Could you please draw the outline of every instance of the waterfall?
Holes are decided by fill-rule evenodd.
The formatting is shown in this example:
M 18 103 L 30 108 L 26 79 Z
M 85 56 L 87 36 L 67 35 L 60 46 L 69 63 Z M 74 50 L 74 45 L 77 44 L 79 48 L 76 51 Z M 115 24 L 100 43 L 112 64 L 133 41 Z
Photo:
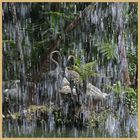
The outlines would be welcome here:
M 138 130 L 137 121 L 137 84 L 137 48 L 138 44 L 137 33 L 137 3 L 121 3 L 117 2 L 107 3 L 100 3 L 96 2 L 88 3 L 50 3 L 3 3 L 3 13 L 2 17 L 3 27 L 3 83 L 2 87 L 3 121 L 3 136 L 6 137 L 83 137 L 137 137 Z M 70 55 L 74 58 L 73 62 L 69 62 Z M 88 67 L 92 62 L 95 62 L 95 66 Z M 72 78 L 68 78 L 65 69 Z M 15 87 L 16 81 L 19 81 L 17 87 Z M 67 82 L 64 84 L 64 78 Z M 67 91 L 62 92 L 63 89 Z

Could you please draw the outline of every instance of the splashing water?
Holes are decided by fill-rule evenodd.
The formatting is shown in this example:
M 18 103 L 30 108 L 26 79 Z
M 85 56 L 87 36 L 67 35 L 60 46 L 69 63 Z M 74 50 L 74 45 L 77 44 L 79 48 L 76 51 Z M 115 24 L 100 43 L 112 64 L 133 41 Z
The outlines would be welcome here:
M 116 81 L 121 81 L 122 85 L 125 85 L 125 80 L 129 80 L 124 78 L 125 72 L 128 68 L 127 52 L 130 48 L 134 54 L 136 50 L 134 40 L 134 33 L 133 36 L 128 25 L 129 20 L 128 15 L 125 15 L 132 5 L 128 3 L 86 3 L 82 4 L 75 3 L 71 4 L 67 3 L 46 3 L 48 4 L 42 3 L 38 5 L 39 9 L 35 16 L 33 12 L 36 8 L 37 4 L 25 4 L 21 3 L 17 9 L 20 26 L 19 25 L 20 34 L 23 46 L 22 45 L 25 66 L 17 58 L 19 54 L 15 53 L 16 36 L 15 28 L 12 22 L 3 15 L 3 35 L 4 33 L 3 41 L 4 71 L 3 80 L 3 105 L 4 109 L 3 126 L 3 137 L 87 137 L 137 137 L 138 128 L 137 124 L 138 120 L 136 111 L 131 115 L 126 105 L 126 93 L 121 89 L 120 93 L 116 94 L 112 89 Z M 96 66 L 91 71 L 96 71 L 100 76 L 88 76 L 81 82 L 86 83 L 86 92 L 80 84 L 73 84 L 73 79 L 68 81 L 66 85 L 63 85 L 63 79 L 66 78 L 64 69 L 68 66 L 68 57 L 71 55 L 75 57 L 75 66 L 79 67 L 79 71 L 83 69 L 86 64 L 93 61 L 97 62 Z M 53 57 L 58 63 L 57 67 L 46 55 L 47 50 L 49 50 L 49 44 L 52 44 L 59 34 L 60 34 L 61 41 L 60 46 L 55 47 L 61 52 L 62 61 L 55 54 Z M 9 81 L 13 80 L 18 79 L 20 80 L 17 90 L 17 96 L 13 90 L 12 85 Z M 101 50 L 106 44 L 110 47 L 117 46 L 114 50 L 111 49 L 106 59 L 107 50 Z M 65 86 L 69 87 L 70 91 L 60 93 L 59 91 Z M 69 33 L 63 31 L 68 24 L 72 29 Z M 78 23 L 75 28 L 74 22 L 78 14 L 79 17 Z M 5 3 L 3 8 L 5 15 L 7 12 L 7 5 Z M 11 95 L 15 96 L 16 100 L 11 100 Z M 12 40 L 13 42 L 7 44 L 6 40 Z M 26 77 L 26 81 L 23 80 L 23 76 L 24 72 Z M 45 68 L 41 65 L 48 63 Z M 10 96 L 5 99 L 5 95 L 9 94 Z M 109 46 L 107 42 L 111 42 Z M 72 10 L 74 12 L 70 14 Z M 47 58 L 47 60 L 42 61 Z M 10 104 L 8 104 L 10 99 Z

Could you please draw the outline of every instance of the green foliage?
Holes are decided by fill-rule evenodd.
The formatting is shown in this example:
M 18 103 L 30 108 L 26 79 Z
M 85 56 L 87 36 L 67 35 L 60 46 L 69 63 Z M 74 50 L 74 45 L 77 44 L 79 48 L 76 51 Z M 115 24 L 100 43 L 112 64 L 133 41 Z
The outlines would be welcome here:
M 113 91 L 117 96 L 119 99 L 119 95 L 123 93 L 124 94 L 125 94 L 124 98 L 125 96 L 125 103 L 127 107 L 130 111 L 131 112 L 135 112 L 137 109 L 137 95 L 136 91 L 132 88 L 129 87 L 125 88 L 124 89 L 124 85 L 123 87 L 120 81 L 117 81 L 113 86 L 109 86 L 107 85 L 108 88 L 112 90 L 110 91 Z
M 133 49 L 133 50 L 129 47 L 127 54 L 128 62 L 129 66 L 128 64 L 128 67 L 129 72 L 131 83 L 136 75 L 137 69 L 137 57 L 138 51 L 137 53 L 137 49 L 136 45 Z
M 44 112 L 48 110 L 47 106 L 39 105 L 41 106 L 32 105 L 30 106 L 29 106 L 28 110 L 29 112 L 33 112 L 36 113 L 34 112 L 41 110 L 39 111 Z
M 114 86 L 111 86 L 107 85 L 107 87 L 115 93 L 117 94 L 121 94 L 122 93 L 124 88 L 121 83 L 122 82 L 118 81 L 114 84 L 112 85 Z
M 118 59 L 116 51 L 117 45 L 115 44 L 112 45 L 108 43 L 103 43 L 99 49 L 99 52 L 104 56 L 107 61 L 108 61 L 112 60 L 117 61 Z
M 126 94 L 125 99 L 127 107 L 129 108 L 131 112 L 136 112 L 137 110 L 137 95 L 136 91 L 132 88 L 128 87 L 130 88 L 127 88 L 125 92 Z
M 53 16 L 63 17 L 63 18 L 72 20 L 76 17 L 72 14 L 66 15 L 66 13 L 57 11 L 48 11 L 50 12 L 45 12 L 42 14 L 47 14 Z
M 112 112 L 114 112 L 110 109 L 103 109 L 103 110 L 99 112 L 93 111 L 91 112 L 89 120 L 89 126 L 91 127 L 95 127 L 99 124 L 100 124 L 104 125 L 101 123 L 104 123 L 110 114 L 111 115 L 116 119 L 120 117 L 119 116 L 115 116 Z
M 13 40 L 3 40 L 2 43 L 5 44 L 3 43 L 8 44 L 12 47 L 15 47 L 15 41 Z
M 131 63 L 128 67 L 129 72 L 130 80 L 133 81 L 133 79 L 136 75 L 136 72 L 137 68 L 135 64 L 133 63 Z
M 48 116 L 46 115 L 50 112 L 53 112 L 54 110 L 54 106 L 50 106 L 52 107 L 45 105 L 31 105 L 25 110 L 24 110 L 26 113 L 25 117 L 28 121 L 29 120 L 35 119 L 34 117 L 33 119 L 33 114 L 37 113 L 38 111 L 41 115 L 41 113 L 45 115 L 43 116 L 40 115 L 36 116 L 36 118 L 36 120 L 39 116 L 40 121 L 44 119 L 46 119 L 44 118 Z M 12 114 L 11 113 L 12 119 L 17 120 L 17 119 L 21 118 L 21 114 L 18 113 L 20 112 L 16 112 Z
M 78 65 L 74 65 L 73 68 L 73 69 L 79 73 L 82 80 L 84 80 L 91 76 L 98 76 L 98 74 L 93 71 L 94 66 L 95 68 L 96 62 L 92 62 L 86 63 L 86 64 L 81 66 L 79 63 L 78 59 L 77 61 Z

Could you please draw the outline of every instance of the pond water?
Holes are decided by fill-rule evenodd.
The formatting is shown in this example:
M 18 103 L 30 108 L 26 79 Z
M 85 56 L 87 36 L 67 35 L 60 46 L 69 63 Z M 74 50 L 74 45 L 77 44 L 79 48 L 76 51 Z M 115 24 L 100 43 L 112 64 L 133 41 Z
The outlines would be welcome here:
M 6 120 L 3 121 L 3 137 L 55 137 L 53 138 L 60 137 L 91 137 L 95 138 L 100 137 L 106 138 L 107 137 L 137 137 L 138 126 L 137 125 L 137 115 L 133 115 L 127 116 L 127 118 L 121 122 L 120 121 L 116 119 L 110 114 L 105 121 L 100 123 L 94 127 L 87 126 L 83 127 L 84 126 L 79 127 L 72 125 L 74 126 L 67 125 L 57 126 L 52 118 L 51 123 L 43 121 L 39 123 L 36 121 L 31 121 L 23 120 L 22 124 L 20 124 L 19 126 L 18 121 Z

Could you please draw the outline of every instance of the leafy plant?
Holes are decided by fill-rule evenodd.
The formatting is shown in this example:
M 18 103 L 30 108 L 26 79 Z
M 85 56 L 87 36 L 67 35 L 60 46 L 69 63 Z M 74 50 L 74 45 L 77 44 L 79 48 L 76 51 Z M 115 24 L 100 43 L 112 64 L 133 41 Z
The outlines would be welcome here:
M 134 80 L 136 80 L 134 79 L 138 77 L 136 77 L 137 71 L 137 55 L 138 53 L 136 47 L 137 49 L 136 45 L 134 50 L 134 47 L 132 50 L 130 46 L 128 49 L 127 55 L 128 61 L 129 66 L 128 64 L 129 75 L 131 80 L 132 84 Z
M 102 47 L 99 48 L 99 51 L 107 60 L 108 61 L 112 60 L 117 61 L 118 59 L 116 51 L 117 45 L 115 44 L 112 45 L 108 43 L 104 43 L 103 42 Z
M 126 94 L 125 99 L 127 107 L 129 108 L 131 112 L 135 112 L 137 109 L 137 95 L 136 91 L 132 88 L 130 88 L 130 87 L 126 89 Z
M 125 102 L 125 104 L 127 107 L 131 112 L 135 112 L 137 108 L 137 96 L 136 91 L 132 88 L 131 87 L 125 88 L 123 87 L 120 81 L 118 81 L 112 86 L 108 86 L 107 84 L 107 87 L 111 90 L 117 95 L 124 93 L 125 94 L 124 98 Z M 118 98 L 120 97 L 118 96 L 117 96 Z
M 66 14 L 66 12 L 52 11 L 48 11 L 50 12 L 45 12 L 42 14 L 54 16 L 62 17 L 66 19 L 72 20 L 76 17 L 72 14 Z
M 2 41 L 4 45 L 5 42 L 5 44 L 9 44 L 11 47 L 15 47 L 15 41 L 13 40 L 4 40 Z
M 114 86 L 106 85 L 107 89 L 111 90 L 112 91 L 117 94 L 121 94 L 124 90 L 123 91 L 124 88 L 121 83 L 122 82 L 118 81 L 114 84 L 112 85 Z
M 98 74 L 97 73 L 93 71 L 93 67 L 94 68 L 96 64 L 95 60 L 94 62 L 90 62 L 85 64 L 81 66 L 79 63 L 79 61 L 77 61 L 78 63 L 78 65 L 74 65 L 73 68 L 73 69 L 79 73 L 82 80 L 84 80 L 91 76 L 98 76 Z

